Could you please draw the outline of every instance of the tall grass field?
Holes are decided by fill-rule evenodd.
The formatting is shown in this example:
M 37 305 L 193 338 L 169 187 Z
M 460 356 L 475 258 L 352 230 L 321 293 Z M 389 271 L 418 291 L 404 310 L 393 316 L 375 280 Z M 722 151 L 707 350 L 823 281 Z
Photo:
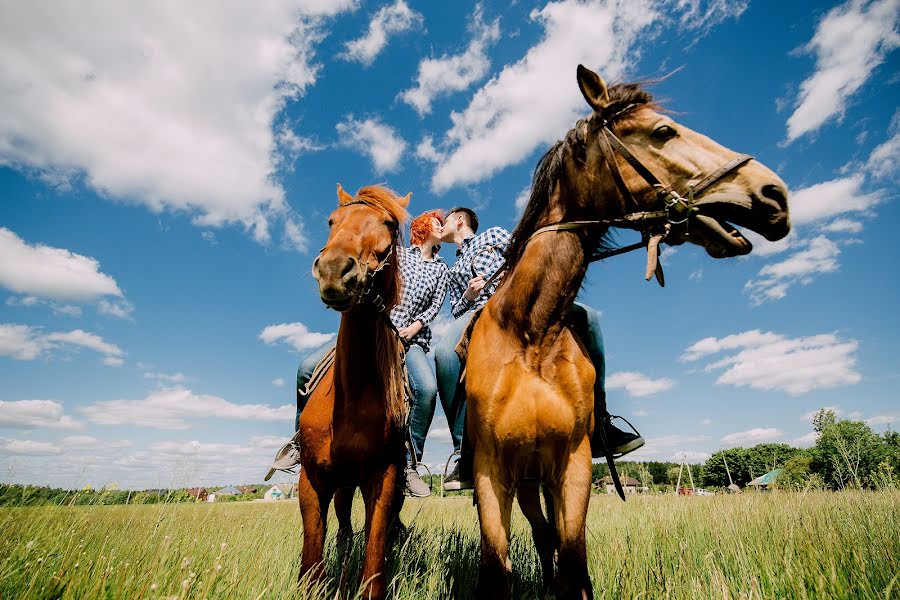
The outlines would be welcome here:
M 650 496 L 629 498 L 627 504 L 608 496 L 593 496 L 588 517 L 588 560 L 596 598 L 900 598 L 900 491 L 869 492 L 747 493 L 731 496 L 699 497 Z M 333 513 L 329 519 L 328 572 L 332 580 L 320 585 L 296 581 L 303 536 L 299 511 L 294 501 L 212 504 L 11 508 L 0 509 L 0 598 L 332 598 L 344 563 L 335 553 Z M 390 550 L 390 596 L 394 598 L 471 598 L 477 573 L 480 542 L 477 515 L 469 497 L 434 498 L 406 501 L 402 517 L 409 529 Z M 511 547 L 514 596 L 520 598 L 540 597 L 540 568 L 525 518 L 515 509 Z M 358 533 L 348 565 L 352 590 L 358 585 L 363 539 Z M 360 532 L 363 522 L 362 502 L 356 500 L 353 529 Z

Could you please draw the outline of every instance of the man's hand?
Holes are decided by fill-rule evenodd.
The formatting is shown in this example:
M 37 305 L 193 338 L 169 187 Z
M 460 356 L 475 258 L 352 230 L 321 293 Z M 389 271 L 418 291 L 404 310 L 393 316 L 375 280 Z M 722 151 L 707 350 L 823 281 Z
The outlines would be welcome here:
M 483 276 L 478 276 L 470 279 L 467 290 L 464 293 L 464 297 L 471 302 L 476 300 L 485 286 L 485 280 Z
M 407 327 L 399 328 L 398 332 L 401 338 L 407 341 L 411 340 L 422 329 L 423 325 L 420 321 L 417 320 Z

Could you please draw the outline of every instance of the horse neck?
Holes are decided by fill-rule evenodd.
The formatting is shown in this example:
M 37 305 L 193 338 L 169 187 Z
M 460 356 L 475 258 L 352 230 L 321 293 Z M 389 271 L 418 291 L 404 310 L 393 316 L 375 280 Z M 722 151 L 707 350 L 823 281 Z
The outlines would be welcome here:
M 546 343 L 552 344 L 565 326 L 564 319 L 572 305 L 583 282 L 587 268 L 584 246 L 582 240 L 583 232 L 575 230 L 543 233 L 529 242 L 517 264 L 498 293 L 501 324 L 510 331 L 520 332 L 529 344 L 542 345 Z M 583 219 L 585 217 L 568 214 L 557 189 L 552 196 L 547 209 L 538 223 L 542 225 L 557 222 Z

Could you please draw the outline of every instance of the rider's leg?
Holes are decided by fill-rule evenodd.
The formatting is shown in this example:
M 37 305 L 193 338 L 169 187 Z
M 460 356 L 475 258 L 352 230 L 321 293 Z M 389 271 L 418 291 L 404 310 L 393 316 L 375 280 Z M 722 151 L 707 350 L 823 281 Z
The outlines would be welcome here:
M 460 374 L 460 361 L 455 350 L 461 336 L 468 325 L 471 318 L 471 313 L 466 313 L 452 323 L 447 331 L 435 346 L 435 360 L 438 392 L 448 423 L 455 452 L 459 451 L 461 446 L 465 416 L 465 398 L 463 393 L 457 394 L 457 390 Z
M 304 392 L 307 384 L 315 368 L 322 359 L 333 346 L 333 343 L 329 343 L 308 354 L 300 363 L 297 370 L 296 391 L 296 400 L 295 431 L 299 430 L 299 421 L 300 415 L 305 407 L 309 397 Z
M 569 319 L 576 333 L 585 345 L 596 372 L 594 391 L 594 434 L 591 440 L 592 453 L 594 457 L 606 456 L 607 449 L 612 455 L 622 455 L 643 446 L 644 440 L 640 435 L 620 430 L 611 423 L 606 404 L 605 379 L 605 350 L 600 324 L 600 313 L 587 305 L 575 302 L 570 310 Z
M 410 418 L 410 430 L 417 461 L 421 460 L 424 449 L 425 440 L 433 419 L 437 393 L 436 379 L 429 360 L 422 347 L 416 344 L 412 344 L 406 354 L 406 363 L 410 384 L 413 394 Z

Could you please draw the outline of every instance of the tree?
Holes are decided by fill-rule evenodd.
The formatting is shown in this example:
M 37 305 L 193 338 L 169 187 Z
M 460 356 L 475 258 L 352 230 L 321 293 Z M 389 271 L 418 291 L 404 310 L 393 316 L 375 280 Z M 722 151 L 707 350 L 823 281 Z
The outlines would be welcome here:
M 748 448 L 737 447 L 719 451 L 715 453 L 706 461 L 701 470 L 703 485 L 710 486 L 726 487 L 729 485 L 728 470 L 734 483 L 743 487 L 751 480 L 770 471 L 776 466 L 784 464 L 802 451 L 786 444 L 764 443 Z M 725 460 L 727 460 L 728 468 L 726 471 Z
M 812 452 L 811 469 L 821 475 L 825 483 L 838 489 L 849 487 L 856 488 L 868 487 L 872 485 L 872 475 L 882 461 L 889 457 L 894 438 L 887 436 L 883 441 L 864 421 L 838 420 L 833 411 L 822 409 L 814 416 L 813 423 L 815 431 L 819 434 Z

